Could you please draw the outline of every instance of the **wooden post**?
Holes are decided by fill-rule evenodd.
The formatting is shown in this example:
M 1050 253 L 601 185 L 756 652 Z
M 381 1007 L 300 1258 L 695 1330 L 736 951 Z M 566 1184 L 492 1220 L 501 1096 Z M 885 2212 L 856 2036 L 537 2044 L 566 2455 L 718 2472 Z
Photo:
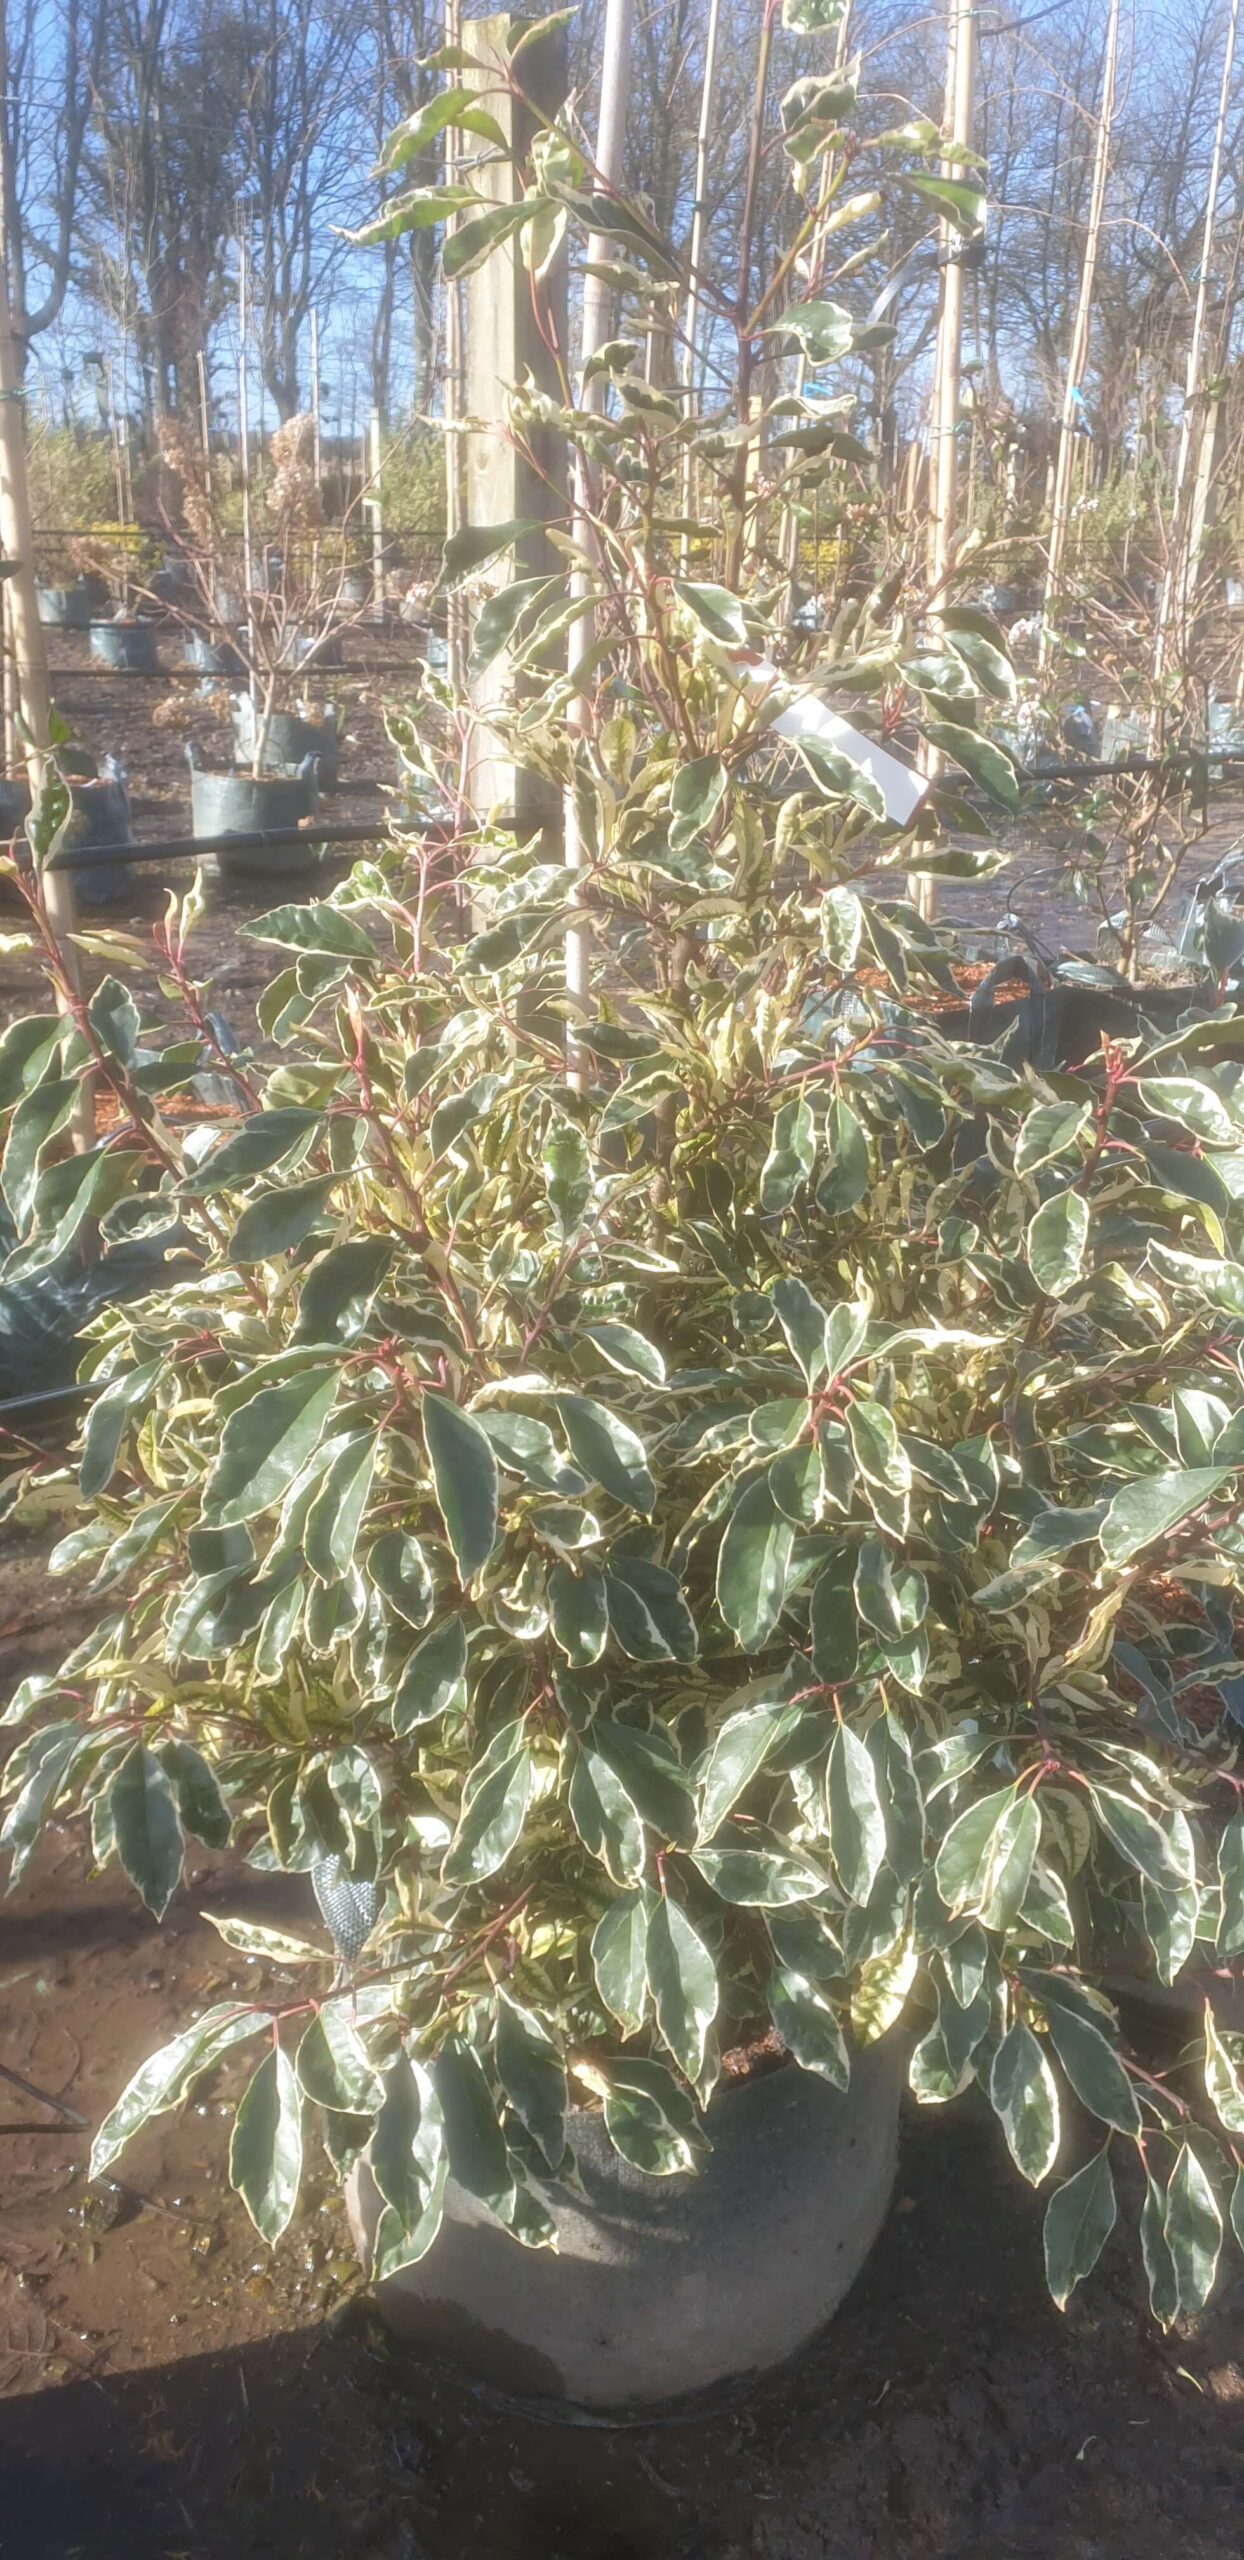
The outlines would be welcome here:
M 1184 404 L 1172 501 L 1170 545 L 1160 601 L 1154 642 L 1153 673 L 1155 683 L 1160 682 L 1167 665 L 1173 623 L 1185 624 L 1194 562 L 1190 551 L 1187 498 L 1195 416 L 1199 396 L 1226 129 L 1238 28 L 1240 0 L 1231 0 L 1199 263 L 1197 289 L 1187 365 Z M 1161 723 L 1161 706 L 1155 708 L 1155 721 Z
M 532 457 L 519 450 L 504 426 L 505 395 L 525 375 L 555 402 L 561 398 L 556 361 L 537 324 L 521 240 L 501 245 L 465 282 L 466 317 L 463 374 L 465 428 L 456 442 L 462 443 L 464 523 L 476 528 L 522 519 L 538 526 L 514 546 L 514 578 L 554 574 L 561 562 L 543 527 L 560 512 L 555 492 L 564 468 L 559 439 L 550 429 L 532 435 Z M 508 14 L 469 21 L 470 48 L 485 70 L 461 73 L 463 84 L 483 89 L 489 111 L 507 136 L 508 158 L 485 159 L 471 169 L 471 183 L 494 203 L 514 203 L 522 194 L 520 170 L 533 129 L 530 113 L 505 85 L 506 35 L 524 22 Z M 557 825 L 557 794 L 530 774 L 520 774 L 485 719 L 475 724 L 467 769 L 467 795 L 481 815 L 491 809 L 511 813 L 521 833 Z M 565 52 L 560 29 L 526 47 L 521 60 L 522 88 L 539 110 L 552 114 L 566 95 Z M 503 652 L 473 688 L 477 712 L 508 697 L 513 687 L 508 654 Z M 555 309 L 552 334 L 565 345 L 564 314 Z
M 446 535 L 451 540 L 465 523 L 465 454 L 460 430 L 463 411 L 462 350 L 462 289 L 456 279 L 445 280 L 445 325 L 443 413 L 445 427 Z M 465 620 L 462 597 L 456 590 L 447 598 L 447 646 L 449 679 L 457 692 L 465 686 Z M 444 26 L 446 45 L 457 47 L 461 41 L 461 0 L 444 0 Z M 447 184 L 457 183 L 459 138 L 454 128 L 446 129 L 444 141 L 444 177 Z M 445 226 L 446 242 L 456 226 L 451 214 Z
M 945 590 L 953 563 L 956 529 L 959 411 L 963 313 L 962 240 L 948 220 L 941 222 L 941 287 L 930 435 L 928 558 L 931 638 L 940 632 Z M 947 142 L 971 144 L 975 82 L 976 23 L 970 0 L 949 0 L 945 134 Z M 911 885 L 912 902 L 927 920 L 935 906 L 934 883 L 918 878 Z M 921 762 L 933 780 L 941 769 L 937 751 L 926 748 Z M 949 152 L 942 174 L 961 180 L 968 172 Z
M 1071 507 L 1071 495 L 1081 389 L 1086 366 L 1114 118 L 1120 9 L 1118 0 L 1111 0 L 1106 43 L 1101 110 L 1098 122 L 1087 233 L 1064 390 L 1054 484 L 1046 575 L 1037 660 L 1042 670 L 1048 662 L 1052 645 L 1052 617 L 1057 607 Z

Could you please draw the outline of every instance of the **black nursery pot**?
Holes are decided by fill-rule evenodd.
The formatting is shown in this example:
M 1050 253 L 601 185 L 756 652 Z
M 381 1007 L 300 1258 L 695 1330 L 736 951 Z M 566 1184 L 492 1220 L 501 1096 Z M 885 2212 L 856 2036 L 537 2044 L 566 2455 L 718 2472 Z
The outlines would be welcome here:
M 596 2113 L 572 2109 L 567 2128 L 576 2180 L 551 2183 L 547 2198 L 559 2231 L 557 2250 L 524 2247 L 450 2179 L 442 2228 L 427 2255 L 379 2285 L 376 2302 L 386 2322 L 422 2354 L 459 2365 L 491 2385 L 522 2397 L 598 2410 L 649 2409 L 776 2366 L 811 2341 L 831 2318 L 866 2260 L 888 2211 L 895 2175 L 899 2105 L 910 2041 L 898 2027 L 853 2058 L 846 2092 L 791 2063 L 718 2091 L 705 2119 L 712 2148 L 693 2175 L 649 2176 L 617 2156 Z M 356 2239 L 366 2257 L 381 2206 L 365 2161 L 353 2173 L 347 2196 Z
M 207 839 L 232 834 L 243 836 L 295 827 L 318 810 L 318 793 L 313 773 L 283 776 L 212 773 L 196 769 L 192 775 L 192 834 Z M 310 838 L 303 844 L 222 851 L 216 857 L 222 875 L 239 878 L 262 878 L 266 876 L 307 877 L 316 868 L 320 850 Z

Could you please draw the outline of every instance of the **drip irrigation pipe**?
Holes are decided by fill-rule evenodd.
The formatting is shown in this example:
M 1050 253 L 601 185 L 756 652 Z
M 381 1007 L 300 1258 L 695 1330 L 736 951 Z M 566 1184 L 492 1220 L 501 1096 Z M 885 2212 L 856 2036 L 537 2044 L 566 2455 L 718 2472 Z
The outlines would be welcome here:
M 310 852 L 323 847 L 360 845 L 385 841 L 386 831 L 382 821 L 363 825 L 306 823 L 293 827 L 248 833 L 226 833 L 205 837 L 188 837 L 99 848 L 63 849 L 52 858 L 49 869 L 79 871 L 115 868 L 156 861 L 197 860 L 206 855 L 248 853 L 302 846 Z

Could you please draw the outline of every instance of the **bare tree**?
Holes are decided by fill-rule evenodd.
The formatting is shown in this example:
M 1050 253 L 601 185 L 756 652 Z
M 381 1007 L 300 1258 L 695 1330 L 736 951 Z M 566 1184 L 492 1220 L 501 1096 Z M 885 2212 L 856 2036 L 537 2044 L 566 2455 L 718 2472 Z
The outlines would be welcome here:
M 0 0 L 0 196 L 14 347 L 19 371 L 25 371 L 32 340 L 55 324 L 63 309 L 71 277 L 84 146 L 102 59 L 108 0 L 67 0 L 52 10 L 41 0 Z

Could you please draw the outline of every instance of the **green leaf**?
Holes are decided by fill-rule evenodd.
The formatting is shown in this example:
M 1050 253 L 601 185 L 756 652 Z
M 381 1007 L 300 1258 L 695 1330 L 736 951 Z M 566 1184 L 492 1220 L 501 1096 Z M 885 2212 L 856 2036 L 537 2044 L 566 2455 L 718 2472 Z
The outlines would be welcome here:
M 793 1552 L 795 1528 L 776 1506 L 767 1476 L 761 1476 L 745 1489 L 728 1520 L 718 1557 L 716 1591 L 720 1614 L 746 1652 L 761 1652 L 776 1629 L 782 1613 Z
M 1212 1498 L 1226 1479 L 1227 1469 L 1170 1470 L 1126 1485 L 1114 1496 L 1098 1533 L 1106 1561 L 1117 1567 L 1129 1562 L 1136 1554 L 1161 1539 Z
M 765 1215 L 777 1215 L 786 1210 L 813 1169 L 816 1156 L 815 1122 L 810 1104 L 801 1096 L 782 1104 L 774 1116 L 769 1152 L 762 1171 L 760 1185 L 760 1208 Z M 789 1289 L 803 1286 L 790 1280 L 783 1285 Z M 824 1316 L 821 1323 L 823 1357 Z
M 666 1840 L 688 1846 L 695 1836 L 695 1805 L 690 1783 L 671 1740 L 660 1730 L 649 1730 L 596 1716 L 588 1732 L 587 1745 L 610 1768 L 645 1823 Z
M 1077 2284 L 1090 2273 L 1115 2224 L 1117 2205 L 1107 2149 L 1103 2149 L 1079 2172 L 1054 2192 L 1047 2207 L 1044 2226 L 1044 2253 L 1048 2287 L 1059 2309 L 1064 2309 Z
M 108 1791 L 108 1804 L 117 1850 L 125 1870 L 156 1918 L 162 1918 L 181 1875 L 183 1859 L 183 1836 L 172 1789 L 162 1763 L 142 1745 L 135 1745 L 126 1755 Z
M 204 1488 L 202 1510 L 203 1521 L 219 1528 L 242 1523 L 273 1507 L 293 1482 L 319 1443 L 337 1394 L 340 1374 L 336 1368 L 305 1367 L 281 1383 L 261 1390 L 227 1416 L 222 1429 L 217 1456 Z
M 833 1097 L 826 1112 L 824 1138 L 827 1166 L 817 1189 L 817 1205 L 826 1215 L 840 1216 L 858 1205 L 868 1193 L 872 1168 L 867 1136 L 863 1124 L 840 1094 Z
M 1188 1076 L 1141 1077 L 1138 1087 L 1141 1102 L 1147 1112 L 1176 1121 L 1194 1137 L 1212 1146 L 1229 1147 L 1238 1144 L 1239 1132 L 1228 1108 L 1213 1086 L 1200 1078 Z
M 980 630 L 960 624 L 953 606 L 944 618 L 947 639 L 956 656 L 964 663 L 985 694 L 997 701 L 1014 703 L 1017 691 L 1015 674 L 1005 650 Z
M 1165 1827 L 1132 1799 L 1095 1783 L 1091 1789 L 1091 1801 L 1098 1820 L 1120 1855 L 1161 1892 L 1179 1893 L 1195 1881 L 1195 1859 L 1191 1835 L 1185 1823 L 1182 1834 L 1174 1821 Z
M 173 1786 L 181 1828 L 214 1849 L 228 1845 L 232 1829 L 231 1818 L 216 1775 L 201 1752 L 180 1736 L 170 1736 L 158 1744 L 159 1757 Z
M 622 2158 L 649 2176 L 668 2176 L 691 2171 L 708 2146 L 694 2101 L 662 2063 L 638 2057 L 623 2056 L 611 2062 L 604 2104 L 605 2127 L 611 2142 Z
M 783 314 L 772 330 L 795 339 L 813 366 L 839 360 L 851 350 L 854 336 L 854 324 L 850 312 L 836 303 L 820 300 L 794 302 Z
M 1167 2329 L 1178 2315 L 1178 2296 L 1174 2269 L 1165 2237 L 1166 2193 L 1147 2168 L 1145 2178 L 1145 2195 L 1140 2218 L 1140 2233 L 1143 2259 L 1149 2284 L 1151 2306 L 1154 2317 Z
M 1022 2175 L 1033 2185 L 1039 2185 L 1053 2167 L 1059 2147 L 1060 2127 L 1057 2087 L 1040 2042 L 1024 2020 L 1016 2018 L 995 2053 L 990 2074 L 990 2098 L 1002 2124 L 1011 2153 Z
M 1244 1953 L 1244 1812 L 1237 1812 L 1224 1827 L 1219 1844 L 1218 1870 L 1221 1893 L 1221 1918 L 1217 1942 L 1218 1952 L 1227 1957 Z
M 236 1188 L 255 1174 L 271 1170 L 280 1164 L 294 1164 L 300 1161 L 325 1125 L 323 1113 L 305 1107 L 260 1112 L 246 1121 L 195 1169 L 189 1185 L 198 1197 L 209 1197 L 222 1190 Z M 371 957 L 371 944 L 361 937 Z M 290 914 L 308 912 L 303 910 L 289 910 Z M 351 934 L 359 929 L 349 926 Z
M 458 1826 L 442 1864 L 442 1881 L 451 1886 L 481 1881 L 503 1868 L 521 1833 L 531 1795 L 534 1769 L 527 1746 L 525 1719 L 519 1717 L 496 1733 L 480 1761 L 470 1770 L 465 1783 Z
M 1142 2122 L 1139 2106 L 1124 2066 L 1101 2029 L 1056 2002 L 1050 2002 L 1047 2012 L 1050 2034 L 1059 2059 L 1076 2094 L 1086 2106 L 1104 2122 L 1133 2137 L 1140 2132 Z
M 524 614 L 541 600 L 558 592 L 561 582 L 545 575 L 514 581 L 486 600 L 475 618 L 469 672 L 476 677 L 485 672 L 509 645 Z M 573 1124 L 554 1123 L 554 1130 L 559 1132 Z
M 428 1723 L 461 1704 L 467 1664 L 466 1632 L 461 1617 L 455 1615 L 433 1627 L 407 1658 L 392 1701 L 393 1730 L 400 1737 L 415 1728 Z
M 498 1469 L 491 1441 L 475 1419 L 447 1397 L 429 1390 L 424 1393 L 420 1408 L 424 1435 L 438 1504 L 462 1582 L 467 1584 L 486 1562 L 496 1541 L 498 1525 Z
M 955 721 L 925 717 L 920 724 L 927 738 L 941 753 L 950 757 L 992 798 L 1010 811 L 1018 810 L 1020 800 L 1020 780 L 1011 756 L 995 742 Z
M 626 2036 L 637 2032 L 644 2021 L 648 2000 L 647 1941 L 650 1898 L 643 1890 L 624 1893 L 612 1902 L 598 1923 L 591 1940 L 591 1957 L 598 1993 L 606 2009 L 619 2022 Z
M 1241 2084 L 1240 2070 L 1218 2030 L 1212 2007 L 1207 2000 L 1205 2008 L 1205 2037 L 1206 2045 L 1205 2080 L 1207 2092 L 1221 2122 L 1229 2133 L 1244 2134 L 1244 2088 Z
M 228 1249 L 239 1266 L 269 1260 L 301 1244 L 326 1210 L 339 1176 L 332 1172 L 299 1185 L 283 1186 L 260 1194 L 248 1203 L 234 1229 Z
M 280 2046 L 274 2046 L 258 2067 L 238 2107 L 230 2144 L 229 2182 L 241 2196 L 256 2230 L 273 2245 L 288 2226 L 296 2203 L 302 2168 L 302 2094 L 293 2066 Z
M 450 2174 L 458 2185 L 503 2218 L 513 2205 L 514 2179 L 491 2091 L 479 2057 L 460 2035 L 449 2036 L 431 2070 L 443 2117 Z
M 589 1853 L 600 1861 L 615 1882 L 625 1886 L 637 1883 L 643 1872 L 645 1849 L 643 1827 L 635 1803 L 609 1762 L 591 1747 L 590 1737 L 581 1747 L 575 1743 L 566 1801 L 574 1826 Z
M 847 1407 L 846 1421 L 853 1454 L 860 1472 L 867 1482 L 878 1485 L 889 1494 L 901 1497 L 908 1492 L 911 1482 L 911 1465 L 890 1414 L 879 1402 L 857 1397 Z
M 78 1076 L 47 1080 L 33 1089 L 20 1100 L 11 1118 L 0 1176 L 0 1185 L 19 1234 L 26 1231 L 34 1203 L 43 1149 L 51 1138 L 66 1127 L 82 1090 Z
M 328 1583 L 347 1573 L 354 1560 L 354 1553 L 371 1490 L 378 1449 L 377 1435 L 370 1432 L 349 1438 L 328 1467 L 306 1517 L 303 1550 L 307 1567 L 320 1581 Z
M 789 1966 L 778 1966 L 770 1975 L 767 1992 L 769 2011 L 779 2037 L 798 2063 L 843 2091 L 849 2086 L 850 2055 L 834 2008 L 814 1980 Z
M 902 172 L 903 182 L 937 209 L 956 231 L 968 238 L 979 236 L 986 225 L 987 199 L 981 187 L 968 181 L 943 178 L 920 172 Z
M 1035 1280 L 1046 1295 L 1057 1298 L 1065 1296 L 1081 1278 L 1089 1230 L 1090 1215 L 1087 1201 L 1077 1192 L 1068 1188 L 1043 1204 L 1029 1224 L 1027 1240 L 1028 1261 Z
M 840 1883 L 852 1901 L 862 1905 L 868 1901 L 886 1852 L 886 1830 L 873 1761 L 861 1738 L 845 1723 L 839 1722 L 829 1754 L 826 1776 L 826 1806 L 830 1848 Z
M 556 1643 L 572 1665 L 585 1668 L 598 1660 L 605 1649 L 610 1626 L 605 1578 L 594 1564 L 587 1561 L 579 1571 L 574 1571 L 560 1559 L 550 1569 L 547 1586 L 551 1628 Z
M 648 1921 L 646 1948 L 647 1978 L 661 2035 L 686 2077 L 695 2083 L 704 2069 L 708 2031 L 717 2013 L 719 1995 L 715 1967 L 709 1951 L 680 1904 L 666 1893 L 655 1897 Z
M 633 1659 L 652 1662 L 671 1659 L 686 1662 L 694 1659 L 698 1648 L 695 1624 L 676 1577 L 664 1568 L 616 1550 L 604 1576 L 610 1629 L 623 1650 Z
M 722 1900 L 737 1906 L 775 1909 L 823 1897 L 829 1881 L 803 1850 L 790 1848 L 784 1838 L 756 1822 L 736 1825 L 729 1820 L 720 1825 L 712 1841 L 695 1849 L 694 1862 L 704 1878 Z
M 970 1804 L 948 1829 L 937 1853 L 934 1872 L 939 1895 L 952 1914 L 976 1909 L 987 1890 L 999 1831 L 1015 1800 L 1015 1790 L 1010 1784 Z
M 574 1459 L 587 1477 L 618 1502 L 642 1514 L 650 1515 L 655 1503 L 655 1487 L 642 1441 L 630 1426 L 599 1402 L 583 1396 L 558 1396 L 556 1406 Z
M 365 2052 L 349 2013 L 349 1997 L 324 2003 L 304 2033 L 296 2055 L 297 2075 L 305 2095 L 320 2106 L 339 2113 L 369 2115 L 382 2104 L 382 2085 Z
M 368 2157 L 374 2182 L 404 2231 L 417 2230 L 439 2183 L 443 2183 L 445 2168 L 445 2126 L 440 2098 L 427 2071 L 400 2051 L 385 2078 L 383 2100 L 376 2118 Z
M 148 1395 L 164 1364 L 160 1357 L 130 1369 L 101 1390 L 92 1403 L 85 1425 L 78 1484 L 85 1500 L 92 1501 L 112 1482 L 132 1412 Z
M 824 1378 L 827 1368 L 827 1312 L 798 1277 L 786 1276 L 774 1284 L 770 1294 L 785 1339 L 810 1388 Z
M 363 1334 L 373 1299 L 390 1266 L 395 1248 L 392 1238 L 362 1235 L 330 1248 L 312 1263 L 303 1281 L 294 1340 L 299 1343 L 354 1343 Z
M 528 1415 L 481 1413 L 477 1418 L 502 1466 L 542 1492 L 570 1496 L 585 1492 L 588 1478 L 569 1465 L 554 1441 L 547 1425 Z
M 1075 1147 L 1088 1119 L 1088 1104 L 1057 1101 L 1036 1106 L 1025 1118 L 1015 1142 L 1014 1170 L 1021 1175 L 1031 1175 Z
M 854 1677 L 858 1660 L 858 1617 L 853 1580 L 848 1577 L 847 1560 L 840 1558 L 822 1573 L 813 1588 L 810 1605 L 810 1638 L 813 1666 L 819 1679 L 832 1688 L 845 1684 Z
M 396 1530 L 383 1533 L 367 1551 L 364 1572 L 398 1615 L 416 1630 L 425 1627 L 434 1609 L 434 1585 L 424 1549 L 418 1539 Z M 462 1667 L 466 1668 L 464 1649 Z
M 514 545 L 541 529 L 537 519 L 511 519 L 494 526 L 470 525 L 448 539 L 445 545 L 438 586 L 442 591 L 457 586 L 467 577 L 489 565 Z M 514 207 L 501 208 L 507 214 L 514 213 Z
M 213 2007 L 142 2063 L 100 2126 L 92 2146 L 89 2174 L 93 2180 L 104 2175 L 137 2131 L 152 2118 L 180 2104 L 194 2084 L 231 2046 L 269 2027 L 267 2015 L 247 2003 L 230 2000 Z
M 286 1966 L 315 1962 L 322 1966 L 328 1961 L 324 1947 L 286 1931 L 238 1916 L 206 1911 L 200 1914 L 218 1933 L 227 1945 L 264 1962 Z
M 799 1713 L 786 1702 L 762 1700 L 734 1712 L 724 1720 L 702 1760 L 698 1774 L 700 1791 L 699 1842 L 707 1843 L 775 1748 L 787 1736 Z
M 1164 2235 L 1172 2264 L 1179 2312 L 1186 2317 L 1201 2311 L 1213 2289 L 1223 2237 L 1221 2214 L 1209 2178 L 1196 2152 L 1185 2142 L 1181 2147 L 1168 2187 Z
M 709 826 L 721 802 L 727 786 L 727 770 L 720 756 L 710 755 L 695 760 L 676 772 L 671 790 L 669 844 L 672 853 L 682 852 Z
M 748 636 L 741 605 L 737 597 L 724 587 L 672 580 L 672 587 L 675 597 L 702 630 L 717 643 L 728 648 L 746 647 Z
M 609 1363 L 621 1373 L 641 1378 L 652 1384 L 663 1384 L 666 1376 L 665 1362 L 659 1350 L 641 1333 L 631 1326 L 616 1321 L 583 1323 L 578 1329 L 581 1338 L 591 1341 Z
M 552 2171 L 559 2169 L 566 2151 L 567 2079 L 563 2058 L 542 2020 L 498 1987 L 495 2050 L 497 2070 L 505 2095 Z
M 881 1540 L 863 1539 L 857 1559 L 853 1590 L 857 1612 L 887 1645 L 902 1645 L 914 1634 L 926 1615 L 928 1603 L 928 1583 L 917 1567 L 903 1567 L 896 1575 L 890 1551 Z
M 548 1195 L 559 1235 L 564 1239 L 578 1232 L 592 1197 L 593 1181 L 590 1152 L 585 1134 L 578 1125 L 570 1121 L 553 1120 L 542 1149 L 542 1162 Z

